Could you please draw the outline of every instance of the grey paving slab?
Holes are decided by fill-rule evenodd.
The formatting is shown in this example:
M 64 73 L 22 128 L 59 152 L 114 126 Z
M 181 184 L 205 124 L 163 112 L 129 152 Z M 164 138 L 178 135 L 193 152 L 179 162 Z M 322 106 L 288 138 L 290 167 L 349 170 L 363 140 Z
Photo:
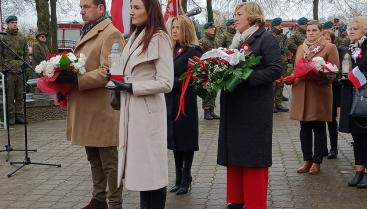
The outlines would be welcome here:
M 27 166 L 8 179 L 6 175 L 18 167 L 5 162 L 6 154 L 0 152 L 0 209 L 30 208 L 75 209 L 82 208 L 91 198 L 91 181 L 90 170 L 83 147 L 70 145 L 65 138 L 65 120 L 29 123 L 29 148 L 37 148 L 37 152 L 28 154 L 33 162 L 52 163 L 62 163 L 62 168 L 33 165 Z M 319 175 L 297 174 L 296 170 L 302 162 L 302 156 L 299 139 L 299 127 L 298 122 L 289 120 L 289 115 L 285 113 L 276 113 L 274 117 L 273 152 L 273 166 L 270 170 L 268 204 L 270 209 L 329 209 L 367 209 L 367 190 L 347 187 L 347 182 L 352 174 L 353 164 L 353 152 L 350 142 L 352 141 L 350 136 L 345 134 L 339 134 L 339 154 L 338 159 L 332 160 L 325 159 L 322 165 L 322 171 Z M 192 170 L 193 177 L 192 192 L 186 195 L 180 196 L 168 193 L 166 209 L 225 209 L 226 177 L 226 169 L 216 164 L 218 121 L 204 121 L 200 112 L 200 151 L 196 152 Z M 124 202 L 123 209 L 136 209 L 139 205 L 139 197 L 138 193 L 125 190 L 123 194 Z M 23 126 L 16 125 L 10 129 L 13 148 L 23 148 Z M 169 158 L 169 169 L 170 185 L 174 180 L 174 164 L 172 152 L 168 152 Z M 10 161 L 23 161 L 24 152 L 10 152 Z M 0 143 L 1 149 L 6 142 L 6 134 L 5 130 L 0 130 Z

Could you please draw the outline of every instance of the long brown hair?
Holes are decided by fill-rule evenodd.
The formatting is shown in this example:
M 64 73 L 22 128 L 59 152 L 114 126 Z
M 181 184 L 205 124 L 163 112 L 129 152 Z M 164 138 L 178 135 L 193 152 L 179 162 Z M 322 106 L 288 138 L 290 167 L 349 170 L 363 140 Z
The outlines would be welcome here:
M 142 0 L 144 6 L 147 13 L 148 19 L 145 25 L 145 34 L 143 38 L 143 45 L 142 54 L 146 51 L 153 36 L 155 34 L 159 31 L 163 31 L 167 33 L 167 29 L 166 29 L 163 17 L 161 6 L 158 0 Z M 136 30 L 137 26 L 132 24 L 131 19 L 130 21 L 130 36 Z

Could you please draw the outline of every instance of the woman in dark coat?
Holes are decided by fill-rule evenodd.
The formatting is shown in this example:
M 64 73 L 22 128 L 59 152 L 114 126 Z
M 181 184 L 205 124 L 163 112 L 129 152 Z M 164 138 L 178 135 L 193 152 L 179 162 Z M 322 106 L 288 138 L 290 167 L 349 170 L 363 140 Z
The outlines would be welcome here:
M 336 159 L 338 154 L 338 142 L 337 144 L 338 138 L 338 131 L 337 112 L 337 108 L 340 107 L 340 99 L 341 101 L 340 94 L 341 86 L 339 82 L 340 75 L 338 73 L 338 76 L 333 80 L 332 85 L 332 121 L 328 122 L 327 123 L 329 135 L 330 143 L 330 152 L 328 152 L 327 144 L 327 142 L 325 141 L 323 154 L 325 155 L 328 153 L 328 159 Z M 331 43 L 335 45 L 335 42 L 336 38 L 335 33 L 331 30 L 323 30 L 322 34 L 326 42 Z M 340 67 L 345 53 L 342 48 L 341 48 L 337 46 L 337 48 L 339 56 L 339 59 Z
M 174 192 L 178 195 L 187 193 L 191 184 L 192 179 L 191 174 L 191 168 L 195 151 L 199 151 L 198 140 L 198 118 L 197 97 L 190 85 L 188 88 L 185 95 L 185 114 L 176 119 L 179 106 L 182 84 L 181 75 L 187 71 L 188 67 L 189 59 L 195 56 L 200 57 L 203 53 L 201 49 L 198 45 L 198 41 L 193 24 L 189 18 L 180 14 L 172 20 L 171 36 L 174 42 L 174 84 L 172 92 L 166 95 L 166 100 L 168 121 L 168 149 L 173 150 L 175 160 L 176 176 L 175 185 L 171 188 L 170 192 Z
M 261 57 L 261 62 L 254 69 L 248 80 L 242 83 L 231 93 L 222 91 L 220 103 L 220 109 L 221 113 L 217 163 L 227 167 L 227 198 L 228 208 L 248 208 L 267 209 L 268 168 L 272 163 L 272 138 L 273 82 L 281 75 L 282 67 L 281 54 L 279 46 L 277 42 L 270 32 L 266 31 L 264 27 L 265 19 L 263 11 L 259 5 L 253 2 L 247 2 L 241 3 L 235 8 L 235 24 L 237 32 L 230 47 L 244 50 L 251 51 L 256 55 Z
M 352 133 L 355 162 L 355 174 L 349 183 L 349 186 L 361 188 L 367 188 L 367 174 L 364 172 L 367 167 L 367 118 L 359 118 L 350 116 L 353 94 L 355 88 L 348 79 L 341 79 L 342 84 L 341 97 L 341 105 L 339 129 L 343 133 Z M 350 24 L 348 34 L 352 43 L 350 49 L 352 60 L 352 65 L 351 69 L 358 68 L 367 79 L 367 16 L 354 17 Z

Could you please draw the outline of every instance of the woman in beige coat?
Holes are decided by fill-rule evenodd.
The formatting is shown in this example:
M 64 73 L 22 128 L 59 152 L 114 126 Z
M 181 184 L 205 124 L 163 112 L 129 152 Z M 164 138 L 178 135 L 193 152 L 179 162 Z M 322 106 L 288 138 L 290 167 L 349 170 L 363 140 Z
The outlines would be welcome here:
M 322 162 L 323 153 L 322 152 L 323 145 L 327 139 L 325 121 L 332 121 L 332 88 L 331 81 L 325 78 L 323 79 L 296 79 L 292 87 L 292 97 L 290 119 L 299 120 L 301 128 L 300 133 L 301 146 L 303 154 L 304 164 L 296 171 L 299 173 L 303 173 L 316 174 L 320 172 L 320 165 Z M 316 21 L 312 21 L 307 24 L 306 33 L 307 38 L 303 44 L 298 47 L 295 60 L 296 64 L 302 57 L 311 60 L 315 57 L 322 57 L 326 61 L 339 66 L 339 60 L 337 48 L 334 44 L 328 43 L 325 41 L 322 35 L 322 25 Z
M 173 86 L 174 73 L 172 53 L 172 45 L 164 24 L 160 5 L 158 0 L 131 0 L 131 36 L 123 51 L 123 66 L 124 82 L 115 82 L 115 86 L 109 89 L 121 90 L 121 106 L 119 152 L 119 173 L 118 177 L 119 185 L 123 178 L 127 189 L 135 191 L 140 191 L 140 204 L 142 209 L 163 209 L 165 205 L 166 189 L 168 182 L 167 135 L 167 117 L 164 93 L 169 93 Z

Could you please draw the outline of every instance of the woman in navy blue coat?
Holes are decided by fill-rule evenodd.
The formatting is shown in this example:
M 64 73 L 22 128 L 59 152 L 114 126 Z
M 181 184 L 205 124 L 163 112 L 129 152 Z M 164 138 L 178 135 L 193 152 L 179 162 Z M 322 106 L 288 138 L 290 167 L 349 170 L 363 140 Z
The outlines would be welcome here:
M 230 48 L 237 48 L 251 51 L 257 56 L 261 56 L 261 60 L 247 80 L 237 86 L 233 92 L 226 92 L 222 91 L 220 102 L 220 123 L 218 153 L 217 163 L 227 167 L 227 200 L 230 209 L 234 207 L 243 208 L 243 203 L 246 208 L 266 209 L 267 199 L 268 175 L 268 168 L 272 163 L 272 132 L 273 98 L 273 84 L 276 79 L 280 77 L 282 69 L 281 53 L 279 45 L 271 33 L 264 28 L 265 20 L 264 14 L 260 6 L 253 2 L 247 2 L 238 4 L 235 10 L 235 24 L 237 32 Z
M 348 79 L 342 79 L 341 102 L 340 116 L 339 131 L 347 133 L 351 133 L 354 142 L 353 143 L 355 162 L 355 173 L 348 185 L 352 187 L 367 188 L 367 174 L 364 172 L 367 167 L 367 119 L 365 118 L 352 117 L 350 114 L 353 96 L 353 92 L 355 88 Z M 350 53 L 352 58 L 352 69 L 357 67 L 367 79 L 367 16 L 360 16 L 354 18 L 349 24 L 348 34 L 351 41 Z
M 189 60 L 195 56 L 201 57 L 203 52 L 198 45 L 198 41 L 193 24 L 189 18 L 180 14 L 179 16 L 175 17 L 172 22 L 171 35 L 174 42 L 174 52 L 173 56 L 174 62 L 174 84 L 172 92 L 166 95 L 166 99 L 168 122 L 168 148 L 174 152 L 176 176 L 175 185 L 171 188 L 170 192 L 174 192 L 178 195 L 187 193 L 191 184 L 192 179 L 191 174 L 191 168 L 194 155 L 194 151 L 199 151 L 198 140 L 198 118 L 197 97 L 192 88 L 189 86 L 185 94 L 185 114 L 176 119 L 179 106 L 182 84 L 181 75 L 187 71 Z

